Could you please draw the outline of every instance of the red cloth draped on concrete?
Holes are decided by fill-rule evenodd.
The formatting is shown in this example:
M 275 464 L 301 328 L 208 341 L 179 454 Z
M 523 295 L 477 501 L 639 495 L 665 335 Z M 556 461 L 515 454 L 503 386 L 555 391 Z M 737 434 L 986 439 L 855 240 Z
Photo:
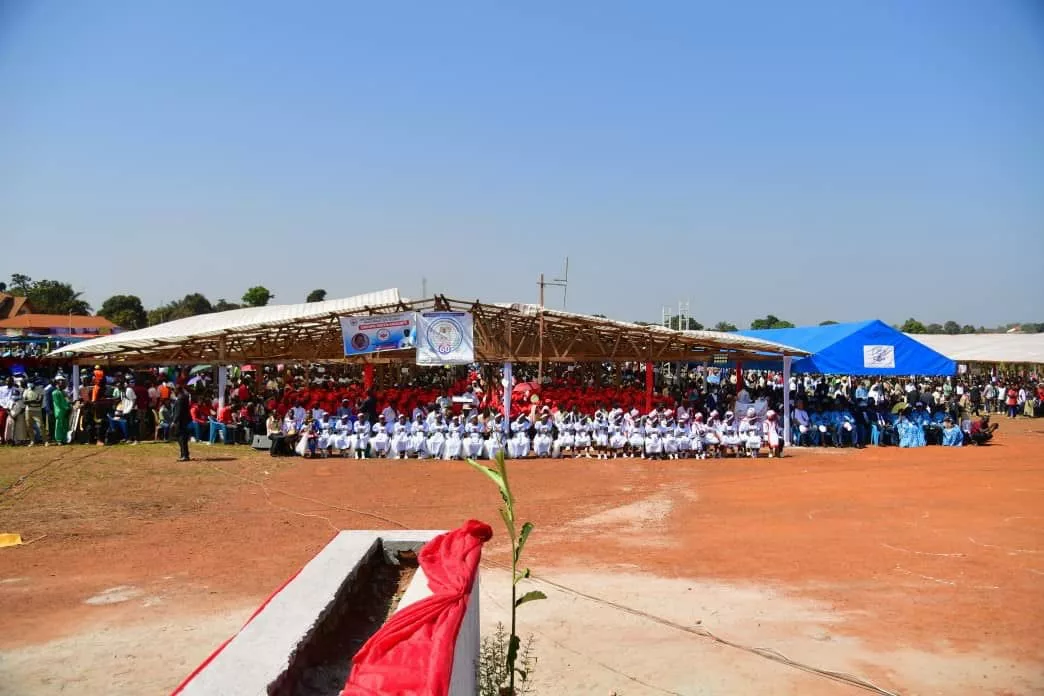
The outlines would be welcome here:
M 482 544 L 493 536 L 491 526 L 470 519 L 463 526 L 432 539 L 419 553 L 419 563 L 427 578 L 432 595 L 397 612 L 367 642 L 356 655 L 350 675 L 341 696 L 369 696 L 399 694 L 405 696 L 446 696 L 449 689 L 456 641 L 465 613 L 481 555 Z

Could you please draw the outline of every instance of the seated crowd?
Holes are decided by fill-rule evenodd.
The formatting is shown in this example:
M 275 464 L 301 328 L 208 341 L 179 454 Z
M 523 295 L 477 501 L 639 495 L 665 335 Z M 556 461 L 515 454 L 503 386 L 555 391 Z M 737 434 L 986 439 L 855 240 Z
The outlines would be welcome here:
M 184 385 L 192 392 L 190 433 L 197 442 L 251 443 L 254 435 L 268 436 L 273 453 L 310 456 L 454 458 L 490 457 L 501 451 L 512 457 L 639 457 L 666 458 L 781 455 L 783 447 L 783 378 L 777 373 L 698 368 L 682 374 L 659 374 L 650 411 L 639 366 L 623 366 L 618 373 L 610 366 L 555 366 L 538 385 L 529 366 L 519 366 L 510 388 L 511 412 L 507 425 L 502 412 L 505 385 L 493 373 L 470 370 L 415 370 L 392 387 L 366 389 L 357 368 L 345 367 L 336 372 L 317 366 L 234 372 L 222 400 L 205 372 L 195 375 L 186 370 L 82 371 L 79 390 L 74 395 L 64 374 L 8 376 L 0 388 L 0 436 L 9 444 L 128 443 L 172 437 L 174 387 Z M 844 447 L 984 444 L 999 427 L 988 420 L 991 411 L 1003 405 L 1010 417 L 1041 414 L 1044 386 L 987 377 L 923 382 L 800 375 L 791 378 L 791 445 Z

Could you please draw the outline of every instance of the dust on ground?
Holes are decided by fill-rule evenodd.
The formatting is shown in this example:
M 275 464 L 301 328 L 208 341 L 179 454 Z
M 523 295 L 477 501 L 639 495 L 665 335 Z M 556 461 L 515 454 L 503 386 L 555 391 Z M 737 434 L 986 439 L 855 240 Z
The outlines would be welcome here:
M 538 526 L 527 547 L 528 564 L 554 584 L 542 587 L 552 600 L 524 606 L 522 619 L 538 640 L 538 694 L 605 694 L 859 693 L 854 689 L 670 626 L 700 627 L 743 645 L 766 647 L 822 668 L 851 672 L 904 694 L 1044 694 L 1044 438 L 1036 421 L 1004 422 L 998 444 L 987 448 L 842 451 L 790 450 L 788 459 L 680 461 L 610 460 L 513 462 L 512 484 L 524 515 Z M 165 694 L 248 616 L 254 607 L 342 528 L 450 528 L 470 517 L 496 521 L 499 496 L 462 462 L 275 459 L 241 447 L 195 447 L 196 461 L 180 465 L 170 444 L 114 447 L 4 449 L 0 458 L 0 505 L 0 532 L 19 532 L 31 545 L 0 550 L 0 694 Z M 487 628 L 505 615 L 496 577 L 509 558 L 504 540 L 496 536 L 485 550 L 482 617 Z

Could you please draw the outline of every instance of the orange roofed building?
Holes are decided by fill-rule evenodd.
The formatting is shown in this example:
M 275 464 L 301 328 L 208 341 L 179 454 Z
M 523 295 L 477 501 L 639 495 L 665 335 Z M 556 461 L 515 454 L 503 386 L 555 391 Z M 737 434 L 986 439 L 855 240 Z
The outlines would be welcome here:
M 0 320 L 0 335 L 13 336 L 43 336 L 89 338 L 120 332 L 120 328 L 102 316 L 60 315 L 25 313 Z

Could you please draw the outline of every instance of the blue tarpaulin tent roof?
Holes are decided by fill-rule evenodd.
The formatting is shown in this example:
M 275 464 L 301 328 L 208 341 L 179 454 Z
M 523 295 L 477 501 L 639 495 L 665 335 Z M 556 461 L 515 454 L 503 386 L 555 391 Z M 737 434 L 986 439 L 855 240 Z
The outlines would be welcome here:
M 893 376 L 908 375 L 954 375 L 957 369 L 955 362 L 879 320 L 784 329 L 739 331 L 741 335 L 772 341 L 811 352 L 810 356 L 792 362 L 792 373 L 840 374 Z M 757 369 L 781 369 L 779 360 L 771 360 L 771 365 L 745 362 L 745 366 Z

